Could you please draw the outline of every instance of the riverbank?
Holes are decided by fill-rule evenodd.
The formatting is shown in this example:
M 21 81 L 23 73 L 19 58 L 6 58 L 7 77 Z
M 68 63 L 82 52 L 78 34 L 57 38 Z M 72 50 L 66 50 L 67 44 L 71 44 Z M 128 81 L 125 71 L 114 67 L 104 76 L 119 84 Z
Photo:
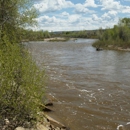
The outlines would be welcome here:
M 33 128 L 26 128 L 22 127 L 18 127 L 14 130 L 67 130 L 67 128 L 61 123 L 51 117 L 44 113 L 40 113 L 40 116 L 43 116 L 42 120 L 43 118 L 43 120 L 37 123 L 35 127 Z M 6 126 L 5 127 L 6 129 Z
M 100 49 L 101 48 L 105 50 L 115 50 L 122 51 L 126 51 L 130 52 L 129 42 L 128 44 L 120 41 L 119 42 L 115 41 L 99 41 L 101 40 L 97 41 L 91 45 L 96 48 L 98 48 Z
M 45 100 L 44 104 L 40 104 L 40 106 L 39 106 L 41 111 L 38 114 L 39 120 L 34 123 L 36 123 L 35 127 L 31 126 L 32 127 L 28 127 L 27 125 L 22 126 L 18 126 L 15 130 L 71 130 L 59 119 L 61 118 L 57 117 L 56 112 L 60 111 L 58 110 L 60 109 L 55 108 L 55 102 L 56 102 L 59 100 L 57 99 L 53 96 L 51 95 L 47 92 L 45 95 L 46 102 Z M 29 122 L 25 122 L 25 124 L 29 124 Z M 9 120 L 7 121 L 9 122 Z M 11 123 L 7 123 L 9 124 Z
M 71 40 L 76 40 L 76 38 L 71 38 L 59 37 L 54 37 L 50 38 L 45 38 L 44 41 L 49 42 L 65 42 Z

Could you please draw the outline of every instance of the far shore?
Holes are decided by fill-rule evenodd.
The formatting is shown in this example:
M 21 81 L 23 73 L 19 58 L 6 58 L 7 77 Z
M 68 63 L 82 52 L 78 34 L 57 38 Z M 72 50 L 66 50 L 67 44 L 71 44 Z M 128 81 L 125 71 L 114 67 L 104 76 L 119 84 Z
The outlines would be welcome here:
M 64 42 L 70 40 L 76 40 L 76 38 L 72 38 L 60 37 L 55 37 L 51 38 L 45 38 L 44 41 L 50 42 L 48 41 L 55 42 L 61 42 L 59 41 Z
M 57 40 L 65 40 L 65 38 L 61 37 L 55 37 L 53 38 L 45 38 L 44 41 Z
M 120 43 L 119 45 L 116 43 L 111 42 L 114 44 L 107 43 L 107 41 L 102 42 L 104 41 L 98 41 L 94 43 L 93 44 L 92 46 L 99 49 L 102 48 L 104 50 L 114 50 L 123 51 L 130 52 L 130 47 L 128 46 L 120 46 Z M 122 45 L 123 45 L 123 44 L 122 43 Z
M 130 48 L 125 48 L 125 49 L 121 47 L 104 47 L 106 48 L 102 47 L 101 48 L 102 50 L 114 50 L 121 51 L 130 52 Z M 97 48 L 97 47 L 96 46 L 96 48 Z M 100 49 L 100 48 L 99 48 L 99 49 Z

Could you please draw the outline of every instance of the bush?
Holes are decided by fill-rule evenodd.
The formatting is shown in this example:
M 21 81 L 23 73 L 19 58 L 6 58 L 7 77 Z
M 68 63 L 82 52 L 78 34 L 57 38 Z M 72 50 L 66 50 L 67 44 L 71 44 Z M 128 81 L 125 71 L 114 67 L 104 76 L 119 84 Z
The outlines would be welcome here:
M 29 55 L 27 50 L 21 45 L 16 43 L 11 44 L 6 36 L 5 35 L 2 42 L 1 40 L 0 47 L 1 45 L 0 52 L 0 122 L 1 126 L 5 118 L 6 118 L 11 122 L 11 126 L 8 127 L 12 127 L 12 123 L 13 125 L 13 129 L 17 126 L 23 126 L 25 122 L 29 122 L 31 123 L 38 118 L 37 114 L 39 111 L 39 105 L 43 96 L 44 92 L 44 85 L 45 77 L 44 70 L 39 70 L 35 63 Z
M 96 42 L 92 45 L 95 47 L 100 47 L 106 49 L 116 49 L 121 48 L 123 49 L 130 48 L 130 27 L 128 26 L 127 25 L 128 23 L 125 26 L 124 22 L 122 25 L 122 23 L 118 25 L 114 25 L 114 27 L 110 29 L 111 28 L 106 29 L 103 33 L 100 29 L 98 33 L 98 37 L 99 41 Z M 127 19 L 128 18 L 124 19 L 126 18 L 122 19 L 122 20 L 129 20 L 129 18 Z M 130 21 L 126 21 L 128 22 L 129 22 Z

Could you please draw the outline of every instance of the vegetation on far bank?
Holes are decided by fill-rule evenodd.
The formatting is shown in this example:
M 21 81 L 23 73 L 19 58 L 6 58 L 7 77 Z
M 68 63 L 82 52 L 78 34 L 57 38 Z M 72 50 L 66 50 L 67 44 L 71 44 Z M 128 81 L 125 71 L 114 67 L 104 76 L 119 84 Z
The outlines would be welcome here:
M 44 41 L 44 39 L 52 37 L 51 36 L 51 34 L 47 31 L 40 30 L 38 31 L 29 30 L 21 28 L 19 28 L 19 30 L 22 41 Z
M 37 31 L 29 30 L 21 29 L 20 27 L 19 31 L 20 29 L 20 34 L 22 39 L 24 40 L 22 41 L 44 41 L 44 39 L 46 39 L 50 38 L 50 41 L 55 42 L 60 42 L 60 41 L 62 42 L 67 41 L 71 38 L 97 38 L 97 30 L 93 30 L 89 31 L 85 30 L 79 31 L 70 31 L 54 32 L 50 32 L 41 30 Z
M 59 32 L 51 33 L 51 36 L 54 37 L 59 37 L 72 38 L 94 38 L 92 39 L 97 38 L 97 30 L 82 30 L 80 31 L 67 31 Z
M 38 68 L 26 49 L 24 47 L 21 43 L 21 33 L 19 28 L 25 27 L 28 26 L 35 24 L 35 22 L 34 18 L 36 18 L 37 14 L 36 10 L 32 7 L 31 0 L 19 0 L 21 1 L 17 0 L 1 0 L 0 3 L 0 129 L 10 130 L 14 130 L 17 126 L 24 126 L 29 127 L 35 124 L 36 120 L 39 118 L 38 113 L 40 111 L 39 104 L 42 103 L 42 99 L 44 92 L 45 75 L 44 70 Z M 7 124 L 5 123 L 8 119 L 9 123 Z
M 116 49 L 121 50 L 130 48 L 130 18 L 122 18 L 124 19 L 120 19 L 118 25 L 114 25 L 114 27 L 113 28 L 104 30 L 100 29 L 98 34 L 98 38 L 99 40 L 92 45 L 97 48 L 112 49 Z

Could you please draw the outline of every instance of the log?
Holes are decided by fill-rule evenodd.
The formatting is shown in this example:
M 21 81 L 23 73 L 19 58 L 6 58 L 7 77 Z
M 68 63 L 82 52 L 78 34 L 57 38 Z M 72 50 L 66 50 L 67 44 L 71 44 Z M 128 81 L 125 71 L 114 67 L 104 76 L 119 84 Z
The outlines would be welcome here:
M 57 127 L 61 128 L 66 129 L 66 126 L 61 123 L 57 121 L 51 117 L 47 115 L 46 114 L 46 118 L 50 121 L 51 124 Z
M 46 103 L 45 106 L 53 106 L 53 103 L 49 102 L 50 103 Z
M 54 110 L 52 110 L 43 104 L 40 104 L 39 106 L 41 110 L 45 112 L 50 112 Z

